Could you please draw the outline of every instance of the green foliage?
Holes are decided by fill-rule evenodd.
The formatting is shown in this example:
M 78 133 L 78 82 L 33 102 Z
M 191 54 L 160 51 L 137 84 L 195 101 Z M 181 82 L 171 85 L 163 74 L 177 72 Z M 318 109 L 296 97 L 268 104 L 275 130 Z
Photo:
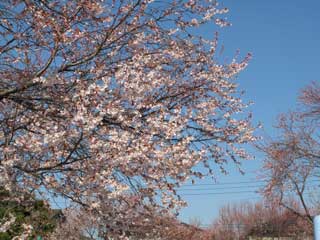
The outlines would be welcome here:
M 20 194 L 12 193 L 0 187 L 0 223 L 6 221 L 10 214 L 15 217 L 15 221 L 6 232 L 0 232 L 0 240 L 4 240 L 11 239 L 15 236 L 21 235 L 24 231 L 23 224 L 32 225 L 33 229 L 32 233 L 29 239 L 35 239 L 39 236 L 44 237 L 48 236 L 54 230 L 58 223 L 61 218 L 62 214 L 60 210 L 54 210 L 49 207 L 43 200 L 39 200 L 35 199 L 34 195 L 30 194 Z

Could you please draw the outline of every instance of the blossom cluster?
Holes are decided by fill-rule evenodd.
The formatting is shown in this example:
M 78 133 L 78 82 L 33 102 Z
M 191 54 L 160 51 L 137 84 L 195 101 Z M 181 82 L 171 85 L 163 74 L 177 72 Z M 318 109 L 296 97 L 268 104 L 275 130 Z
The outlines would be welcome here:
M 7 43 L 1 46 L 0 58 L 5 64 L 1 65 L 0 92 L 0 154 L 1 184 L 16 184 L 20 187 L 37 191 L 43 196 L 49 193 L 66 198 L 111 220 L 110 229 L 117 229 L 120 221 L 126 227 L 125 219 L 128 215 L 139 216 L 140 208 L 149 206 L 175 210 L 186 203 L 176 194 L 176 188 L 189 179 L 201 177 L 208 173 L 195 171 L 195 167 L 203 162 L 209 173 L 214 173 L 216 165 L 222 165 L 230 161 L 237 163 L 249 157 L 240 145 L 254 141 L 251 116 L 244 113 L 247 104 L 243 103 L 235 78 L 248 63 L 250 55 L 241 61 L 233 60 L 230 64 L 220 65 L 215 58 L 217 43 L 216 36 L 212 40 L 190 34 L 190 30 L 209 22 L 214 22 L 219 25 L 228 25 L 218 16 L 227 12 L 212 1 L 152 1 L 148 0 L 136 1 L 47 1 L 9 1 L 3 6 L 8 14 L 3 16 L 0 34 Z

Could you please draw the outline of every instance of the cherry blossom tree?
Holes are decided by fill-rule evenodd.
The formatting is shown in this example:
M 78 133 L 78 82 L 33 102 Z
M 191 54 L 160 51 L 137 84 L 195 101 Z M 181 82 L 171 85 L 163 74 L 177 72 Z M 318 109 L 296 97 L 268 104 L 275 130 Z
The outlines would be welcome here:
M 144 239 L 165 240 L 182 240 L 186 239 L 191 240 L 209 240 L 212 236 L 211 232 L 206 229 L 203 229 L 196 225 L 192 224 L 187 224 L 180 221 L 174 216 L 166 215 L 159 215 L 156 211 L 152 215 L 148 215 L 149 222 L 139 222 L 140 226 L 136 224 L 135 226 L 135 230 L 131 230 L 128 234 L 129 239 L 136 240 Z M 84 213 L 75 208 L 76 209 L 68 209 L 63 212 L 65 220 L 56 228 L 54 234 L 52 234 L 50 239 L 66 239 L 70 240 L 87 239 L 107 239 L 118 236 L 116 232 L 109 232 L 105 226 L 109 224 L 103 220 L 105 219 L 97 218 L 95 214 L 87 211 Z M 134 221 L 138 219 L 131 219 L 131 224 L 134 225 Z
M 268 200 L 255 203 L 246 202 L 224 206 L 220 209 L 218 217 L 211 226 L 213 238 L 211 239 L 220 240 L 247 239 L 251 236 L 253 238 L 270 238 L 293 237 L 296 239 L 306 239 L 310 236 L 312 236 L 312 226 L 309 225 L 305 219 L 298 216 L 284 207 L 280 206 L 274 202 L 269 202 Z M 300 206 L 295 201 L 291 201 L 292 205 Z
M 34 192 L 43 198 L 59 196 L 92 211 L 109 222 L 108 231 L 118 231 L 120 235 L 132 231 L 127 219 L 145 219 L 145 213 L 149 207 L 158 211 L 177 210 L 186 203 L 176 194 L 175 188 L 187 180 L 194 179 L 222 170 L 224 165 L 230 162 L 237 164 L 248 156 L 242 146 L 255 140 L 250 114 L 244 112 L 248 104 L 242 102 L 235 76 L 247 66 L 250 54 L 239 61 L 235 58 L 230 63 L 220 64 L 215 57 L 217 46 L 217 36 L 213 33 L 211 39 L 205 39 L 197 29 L 203 25 L 212 23 L 222 27 L 229 24 L 221 17 L 228 11 L 211 0 L 185 0 L 163 1 L 141 0 L 82 0 L 78 1 L 52 0 L 5 0 L 0 3 L 0 170 L 0 184 L 10 191 L 21 189 Z M 202 163 L 206 170 L 199 172 L 193 167 Z
M 319 179 L 320 157 L 320 141 L 319 137 L 320 121 L 320 85 L 317 83 L 312 83 L 302 91 L 299 99 L 301 104 L 299 110 L 291 113 L 280 115 L 278 127 L 280 134 L 276 139 L 272 139 L 260 145 L 260 149 L 266 154 L 266 158 L 264 166 L 265 173 L 268 183 L 264 190 L 265 195 L 270 199 L 279 203 L 292 211 L 296 214 L 305 218 L 312 224 L 312 219 L 314 214 L 319 214 Z M 292 198 L 297 199 L 299 204 L 292 205 Z

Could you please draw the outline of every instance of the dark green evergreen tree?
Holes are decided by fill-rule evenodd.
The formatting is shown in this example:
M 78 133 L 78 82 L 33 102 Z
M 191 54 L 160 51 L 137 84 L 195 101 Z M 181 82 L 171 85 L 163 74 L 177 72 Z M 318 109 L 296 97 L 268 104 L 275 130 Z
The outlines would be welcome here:
M 7 221 L 12 216 L 16 219 L 5 232 L 0 232 L 0 240 L 9 240 L 13 238 L 22 234 L 25 230 L 23 226 L 24 224 L 31 225 L 33 229 L 29 239 L 45 239 L 49 234 L 53 232 L 58 223 L 63 219 L 63 216 L 61 210 L 57 210 L 51 209 L 45 201 L 41 200 L 37 200 L 33 194 L 23 194 L 13 193 L 6 190 L 2 187 L 0 187 L 0 225 Z

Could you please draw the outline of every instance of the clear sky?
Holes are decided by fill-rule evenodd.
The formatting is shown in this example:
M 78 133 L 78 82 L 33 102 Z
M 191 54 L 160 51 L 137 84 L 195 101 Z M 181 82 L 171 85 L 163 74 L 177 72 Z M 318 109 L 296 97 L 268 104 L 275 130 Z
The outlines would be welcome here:
M 243 57 L 248 52 L 252 53 L 253 57 L 247 69 L 239 75 L 240 88 L 246 91 L 245 100 L 251 100 L 255 103 L 250 109 L 253 113 L 255 122 L 262 122 L 265 132 L 273 137 L 277 132 L 271 127 L 275 125 L 278 114 L 292 109 L 296 106 L 298 93 L 305 86 L 312 81 L 320 81 L 320 26 L 320 0 L 301 1 L 297 0 L 220 0 L 220 5 L 229 8 L 228 20 L 232 23 L 231 27 L 219 29 L 220 43 L 225 47 L 222 56 L 226 61 L 234 56 L 235 52 L 239 49 Z M 259 200 L 259 194 L 254 193 L 263 183 L 256 180 L 256 176 L 259 172 L 263 157 L 258 153 L 252 151 L 256 156 L 255 161 L 247 161 L 243 163 L 243 169 L 247 174 L 243 176 L 230 164 L 230 175 L 219 177 L 217 185 L 198 185 L 202 184 L 210 184 L 209 180 L 204 180 L 194 187 L 185 186 L 184 189 L 210 189 L 208 190 L 184 190 L 184 194 L 202 194 L 184 196 L 190 205 L 181 212 L 180 218 L 186 222 L 195 218 L 201 220 L 203 224 L 209 224 L 217 216 L 219 208 L 228 203 L 249 200 L 255 201 Z M 217 28 L 208 26 L 203 30 L 203 34 L 209 37 Z M 225 192 L 233 192 L 233 194 L 221 194 Z M 205 193 L 219 193 L 209 195 Z

